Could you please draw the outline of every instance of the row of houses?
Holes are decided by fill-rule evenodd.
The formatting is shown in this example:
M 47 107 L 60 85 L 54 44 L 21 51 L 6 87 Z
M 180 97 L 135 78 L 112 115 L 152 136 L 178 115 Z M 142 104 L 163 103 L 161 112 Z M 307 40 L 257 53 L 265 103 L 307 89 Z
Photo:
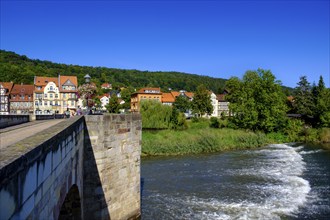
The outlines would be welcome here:
M 58 77 L 48 77 L 34 76 L 34 85 L 15 84 L 11 82 L 0 82 L 0 114 L 62 114 L 68 110 L 72 113 L 76 112 L 78 108 L 83 106 L 83 100 L 77 96 L 78 90 L 78 82 L 76 76 L 66 76 L 58 75 Z M 167 93 L 161 92 L 160 88 L 143 88 L 132 94 L 131 99 L 131 112 L 139 112 L 140 108 L 140 102 L 143 100 L 155 100 L 167 105 L 172 106 L 178 96 L 186 96 L 191 102 L 193 99 L 194 93 L 182 90 L 180 91 L 171 91 Z M 210 91 L 211 100 L 214 110 L 211 116 L 220 117 L 222 114 L 229 115 L 228 103 L 225 99 L 223 94 L 217 95 Z M 107 93 L 97 97 L 101 102 L 101 108 L 104 112 L 106 110 L 105 106 L 110 102 L 110 94 Z M 101 89 L 111 89 L 111 84 L 105 83 L 101 85 Z M 120 97 L 120 93 L 117 94 L 121 105 L 125 102 Z
M 78 85 L 76 76 L 63 76 L 59 75 L 58 77 L 46 77 L 34 76 L 34 85 L 15 84 L 11 82 L 0 82 L 0 114 L 52 114 L 56 113 L 61 114 L 68 110 L 74 113 L 77 109 L 77 100 L 78 102 L 77 91 Z
M 178 92 L 179 91 L 170 91 L 169 93 L 165 93 L 161 92 L 160 88 L 143 88 L 138 91 L 132 94 L 131 99 L 131 112 L 140 112 L 140 105 L 141 101 L 146 100 L 153 100 L 158 101 L 164 104 L 164 105 L 168 105 L 172 106 L 178 96 L 183 96 L 187 97 L 189 101 L 193 101 L 194 93 L 182 90 Z M 216 117 L 221 117 L 222 115 L 229 116 L 229 103 L 225 99 L 225 94 L 216 94 L 210 91 L 211 102 L 213 106 L 213 113 L 209 116 Z

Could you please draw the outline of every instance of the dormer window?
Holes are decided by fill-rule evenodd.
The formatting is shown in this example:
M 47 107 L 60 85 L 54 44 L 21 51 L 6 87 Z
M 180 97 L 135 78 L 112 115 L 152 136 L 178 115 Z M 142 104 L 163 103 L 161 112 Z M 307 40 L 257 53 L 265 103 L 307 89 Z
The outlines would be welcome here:
M 50 86 L 49 90 L 50 88 L 50 91 L 53 91 L 53 86 Z

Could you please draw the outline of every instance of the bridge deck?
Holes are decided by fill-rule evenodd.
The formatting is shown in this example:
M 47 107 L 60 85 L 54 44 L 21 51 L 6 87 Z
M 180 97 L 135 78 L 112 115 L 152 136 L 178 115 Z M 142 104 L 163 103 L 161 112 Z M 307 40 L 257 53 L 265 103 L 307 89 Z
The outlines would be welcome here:
M 54 120 L 40 121 L 35 121 L 22 124 L 2 129 L 0 129 L 0 150 L 4 149 L 17 142 L 40 132 L 64 120 L 65 119 L 58 119 Z

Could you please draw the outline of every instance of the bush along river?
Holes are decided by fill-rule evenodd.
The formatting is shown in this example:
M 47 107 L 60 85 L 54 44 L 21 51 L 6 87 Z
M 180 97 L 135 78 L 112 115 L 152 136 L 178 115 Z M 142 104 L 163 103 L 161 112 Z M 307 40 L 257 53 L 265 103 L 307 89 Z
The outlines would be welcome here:
M 214 154 L 193 156 L 147 158 L 142 160 L 141 174 L 142 182 L 142 220 L 155 219 L 293 219 L 330 219 L 330 151 L 306 145 L 277 144 L 268 146 L 264 148 L 255 150 L 245 150 Z

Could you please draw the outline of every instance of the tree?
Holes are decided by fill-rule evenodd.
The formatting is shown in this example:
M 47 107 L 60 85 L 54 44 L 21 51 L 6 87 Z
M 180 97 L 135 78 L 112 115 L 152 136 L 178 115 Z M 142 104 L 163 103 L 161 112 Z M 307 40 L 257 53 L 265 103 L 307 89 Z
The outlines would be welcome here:
M 312 89 L 313 98 L 314 102 L 314 110 L 313 114 L 315 123 L 317 126 L 321 126 L 328 127 L 330 124 L 330 94 L 329 92 L 330 90 L 325 87 L 325 84 L 321 75 L 317 86 L 314 85 Z
M 174 107 L 179 111 L 184 113 L 188 111 L 189 109 L 190 111 L 191 105 L 191 104 L 188 98 L 184 95 L 178 95 L 180 96 L 176 97 L 174 104 L 173 102 L 173 107 Z
M 300 77 L 300 80 L 297 85 L 299 85 L 295 88 L 294 95 L 294 108 L 296 113 L 303 115 L 303 117 L 310 116 L 314 115 L 313 114 L 314 108 L 312 92 L 310 84 L 307 80 L 307 76 L 304 76 Z
M 201 85 L 197 87 L 197 90 L 195 94 L 194 95 L 192 103 L 192 109 L 193 113 L 198 114 L 198 116 L 202 116 L 206 114 L 211 114 L 213 111 L 213 107 L 211 101 L 210 93 L 209 92 L 204 85 Z
M 113 94 L 110 99 L 109 102 L 108 106 L 107 104 L 106 107 L 110 114 L 111 113 L 118 113 L 119 111 L 120 104 L 119 103 L 117 96 L 114 94 Z
M 242 80 L 240 80 L 236 77 L 229 79 L 226 84 L 226 87 L 229 92 L 226 98 L 230 103 L 229 107 L 232 114 L 231 120 L 236 126 L 247 129 L 256 130 L 261 130 L 268 132 L 279 130 L 283 126 L 286 119 L 286 98 L 282 90 L 280 82 L 276 80 L 275 76 L 268 70 L 259 69 L 256 71 L 247 71 L 244 75 Z
M 130 109 L 131 96 L 134 91 L 134 88 L 133 87 L 130 87 L 126 88 L 122 90 L 121 91 L 121 97 L 125 102 L 121 107 L 121 108 L 126 109 Z

